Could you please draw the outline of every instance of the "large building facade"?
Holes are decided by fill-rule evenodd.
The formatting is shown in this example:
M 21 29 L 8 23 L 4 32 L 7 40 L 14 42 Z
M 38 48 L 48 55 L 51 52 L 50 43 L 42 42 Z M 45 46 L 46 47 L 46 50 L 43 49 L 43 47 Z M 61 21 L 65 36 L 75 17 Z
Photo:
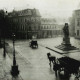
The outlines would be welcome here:
M 15 33 L 16 37 L 16 38 L 23 39 L 31 39 L 35 37 L 36 38 L 45 38 L 52 37 L 60 35 L 62 35 L 62 26 L 60 26 L 57 24 L 55 19 L 49 18 L 41 18 L 41 17 L 40 13 L 38 9 L 24 9 L 26 10 L 14 11 L 8 14 L 8 19 L 9 17 L 8 24 L 9 22 L 8 26 L 9 24 L 8 30 L 9 28 L 8 32 L 10 33 L 8 34 L 9 38 L 12 34 L 13 33 Z
M 36 36 L 38 38 L 39 37 L 39 33 L 41 22 L 41 17 L 39 11 L 36 9 L 27 9 L 19 11 L 14 11 L 10 13 L 9 14 L 9 22 L 10 28 L 9 26 L 10 34 L 12 34 L 14 32 L 15 33 L 17 38 L 23 38 L 30 39 L 34 36 Z
M 77 10 L 75 10 L 74 13 L 75 27 L 75 36 L 76 38 L 80 38 L 80 9 Z
M 54 37 L 62 34 L 62 27 L 57 24 L 55 19 L 47 18 L 42 18 L 41 21 L 41 37 L 43 38 Z

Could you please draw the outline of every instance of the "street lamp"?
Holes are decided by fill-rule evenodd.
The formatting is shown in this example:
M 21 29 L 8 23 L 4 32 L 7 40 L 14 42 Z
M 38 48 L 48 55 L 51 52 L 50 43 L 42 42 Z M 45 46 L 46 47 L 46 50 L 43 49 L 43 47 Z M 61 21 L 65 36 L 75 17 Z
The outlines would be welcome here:
M 4 38 L 3 43 L 4 41 L 3 46 L 4 49 L 3 54 L 4 59 L 6 57 L 5 46 L 5 26 L 7 25 L 6 22 L 6 18 L 8 14 L 7 11 L 6 11 L 4 15 L 4 25 L 5 23 L 4 28 Z
M 3 43 L 3 48 L 4 48 L 4 50 L 3 50 L 3 57 L 5 58 L 6 57 L 6 53 L 5 53 L 5 35 L 4 35 L 4 43 Z M 5 34 L 5 33 L 4 33 Z
M 17 77 L 19 74 L 18 65 L 16 65 L 16 61 L 15 52 L 15 34 L 13 32 L 12 36 L 13 38 L 13 65 L 11 67 L 11 74 L 13 77 Z

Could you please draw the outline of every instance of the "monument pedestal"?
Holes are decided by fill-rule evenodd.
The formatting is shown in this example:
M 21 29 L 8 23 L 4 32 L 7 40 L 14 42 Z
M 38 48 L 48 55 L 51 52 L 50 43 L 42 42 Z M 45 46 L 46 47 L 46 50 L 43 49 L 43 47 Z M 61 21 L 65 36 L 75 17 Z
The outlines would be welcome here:
M 62 44 L 68 46 L 66 45 L 71 46 L 70 42 L 70 38 L 68 37 L 69 38 L 64 37 L 63 40 Z
M 77 50 L 79 48 L 75 48 L 77 47 L 71 45 L 70 40 L 70 38 L 68 37 L 64 37 L 63 40 L 63 42 L 61 43 L 62 44 L 56 47 L 57 48 L 64 51 Z
M 61 45 L 56 46 L 56 48 L 63 52 L 71 52 L 73 50 L 80 50 L 74 46 L 71 45 L 70 41 L 69 32 L 69 28 L 68 23 L 65 23 L 64 27 L 63 28 L 64 37 L 63 38 L 63 43 L 62 41 Z M 58 51 L 57 50 L 57 52 L 58 52 Z

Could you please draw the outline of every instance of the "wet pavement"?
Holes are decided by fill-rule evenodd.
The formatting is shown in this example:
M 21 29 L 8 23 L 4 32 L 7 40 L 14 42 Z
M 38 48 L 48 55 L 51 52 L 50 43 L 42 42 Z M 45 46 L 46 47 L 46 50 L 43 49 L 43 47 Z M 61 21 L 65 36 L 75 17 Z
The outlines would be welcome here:
M 17 63 L 19 67 L 20 73 L 19 77 L 21 78 L 19 79 L 20 78 L 16 79 L 13 80 L 76 80 L 74 75 L 71 75 L 70 79 L 60 79 L 59 74 L 56 78 L 55 73 L 53 70 L 53 67 L 50 68 L 49 64 L 49 60 L 47 58 L 47 54 L 49 51 L 52 55 L 57 57 L 58 58 L 63 56 L 64 55 L 56 54 L 58 53 L 52 51 L 45 48 L 45 46 L 52 47 L 56 46 L 57 45 L 61 44 L 62 40 L 62 38 L 58 37 L 59 38 L 44 39 L 40 39 L 38 40 L 39 46 L 39 48 L 37 49 L 33 49 L 29 47 L 29 43 L 28 39 L 26 42 L 26 40 L 22 41 L 16 41 L 15 47 L 16 51 L 16 57 Z M 11 46 L 8 46 L 6 47 L 8 56 L 4 62 L 4 63 L 8 63 L 5 65 L 9 67 L 6 67 L 5 69 L 7 73 L 8 71 L 9 75 L 5 74 L 10 77 L 8 78 L 10 79 L 6 79 L 8 80 L 12 79 L 9 72 L 11 68 L 10 66 L 12 65 L 13 56 L 12 52 L 13 54 L 12 42 L 10 41 L 8 41 L 10 45 Z M 71 38 L 71 43 L 76 46 L 79 47 L 79 40 L 76 41 L 74 38 Z M 7 65 L 8 64 L 10 65 Z
M 42 47 L 39 47 L 39 49 L 32 49 L 27 45 L 28 46 L 25 45 L 24 49 L 23 47 L 25 42 L 21 44 L 23 44 L 23 46 L 16 45 L 16 48 L 17 52 L 19 55 L 16 55 L 17 62 L 19 66 L 20 72 L 20 74 L 23 80 L 42 80 L 46 79 L 47 80 L 51 79 L 51 80 L 55 79 L 55 75 L 53 70 L 51 69 L 50 69 L 48 60 L 46 54 L 48 51 L 46 51 L 46 49 Z M 9 52 L 8 55 L 10 56 L 12 55 L 9 55 Z M 21 57 L 18 56 L 20 55 Z

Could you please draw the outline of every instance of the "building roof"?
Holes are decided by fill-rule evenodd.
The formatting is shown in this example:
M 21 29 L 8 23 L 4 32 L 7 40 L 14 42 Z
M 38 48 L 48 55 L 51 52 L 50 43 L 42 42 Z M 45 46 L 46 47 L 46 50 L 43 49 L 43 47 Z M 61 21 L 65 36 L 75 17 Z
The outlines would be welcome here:
M 76 9 L 75 11 L 80 11 L 80 9 Z
M 13 17 L 16 16 L 14 17 L 19 16 L 41 16 L 39 10 L 34 8 L 35 9 L 26 9 L 18 11 L 12 10 L 14 11 L 9 13 L 9 17 Z
M 56 20 L 51 18 L 42 18 L 41 21 L 42 24 L 54 24 L 55 23 L 56 25 Z

